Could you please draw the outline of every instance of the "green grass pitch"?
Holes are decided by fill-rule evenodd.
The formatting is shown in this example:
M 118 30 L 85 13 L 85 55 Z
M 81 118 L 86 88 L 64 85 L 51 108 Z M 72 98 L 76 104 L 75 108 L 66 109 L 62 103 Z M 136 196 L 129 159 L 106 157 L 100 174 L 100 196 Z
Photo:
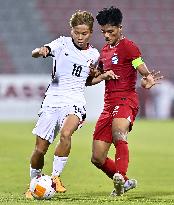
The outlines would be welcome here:
M 133 130 L 129 135 L 130 162 L 129 167 L 128 176 L 138 180 L 138 189 L 132 190 L 121 197 L 115 198 L 108 196 L 113 188 L 112 181 L 105 176 L 101 171 L 96 169 L 90 162 L 92 137 L 94 127 L 94 123 L 85 124 L 82 128 L 73 135 L 72 144 L 72 150 L 67 164 L 62 175 L 62 179 L 68 191 L 64 194 L 56 194 L 55 197 L 48 201 L 26 200 L 23 194 L 26 190 L 29 182 L 29 162 L 32 150 L 34 149 L 35 138 L 31 133 L 34 123 L 0 123 L 0 204 L 4 205 L 27 204 L 25 205 L 36 204 L 63 205 L 97 205 L 101 204 L 106 205 L 138 205 L 153 204 L 163 205 L 174 204 L 174 121 L 152 121 L 136 120 Z M 52 169 L 52 162 L 53 152 L 56 141 L 50 148 L 45 158 L 45 165 L 43 173 L 50 174 Z M 108 154 L 112 157 L 114 156 L 114 147 L 110 147 L 112 151 Z

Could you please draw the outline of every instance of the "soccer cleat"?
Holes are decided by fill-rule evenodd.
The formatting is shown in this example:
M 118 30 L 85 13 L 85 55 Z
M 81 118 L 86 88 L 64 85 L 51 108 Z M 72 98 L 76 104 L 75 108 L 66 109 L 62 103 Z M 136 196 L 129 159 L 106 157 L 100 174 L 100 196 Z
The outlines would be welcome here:
M 110 196 L 114 196 L 112 197 L 117 196 L 115 188 L 114 188 L 110 195 Z
M 28 199 L 34 199 L 34 198 L 31 193 L 30 189 L 28 189 L 25 193 L 25 197 Z
M 122 175 L 118 173 L 115 173 L 113 177 L 114 189 L 111 193 L 111 196 L 122 196 L 120 195 L 124 194 L 124 187 L 125 181 Z
M 59 176 L 53 176 L 52 178 L 54 184 L 55 182 L 55 188 L 56 192 L 61 193 L 65 193 L 66 191 L 66 189 L 63 185 L 61 181 Z
M 127 180 L 124 184 L 124 192 L 126 192 L 137 187 L 137 180 L 134 179 L 131 179 Z

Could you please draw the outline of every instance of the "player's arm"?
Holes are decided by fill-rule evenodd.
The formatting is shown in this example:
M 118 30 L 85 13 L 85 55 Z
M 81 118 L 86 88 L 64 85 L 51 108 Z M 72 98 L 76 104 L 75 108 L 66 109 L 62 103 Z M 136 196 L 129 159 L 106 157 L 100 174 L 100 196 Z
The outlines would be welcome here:
M 50 54 L 51 50 L 48 46 L 42 46 L 44 47 L 37 48 L 32 51 L 32 57 L 36 58 L 41 57 L 45 57 L 45 58 Z
M 141 86 L 146 89 L 150 89 L 153 86 L 159 83 L 159 80 L 163 78 L 163 76 L 160 76 L 160 71 L 156 72 L 152 71 L 153 72 L 150 72 L 146 65 L 143 61 L 141 57 L 138 58 L 132 61 L 132 65 L 133 65 L 135 69 L 137 69 L 139 73 L 140 73 L 142 77 L 141 82 Z
M 117 79 L 120 77 L 118 76 L 111 70 L 110 70 L 108 71 L 107 71 L 103 73 L 101 73 L 97 76 L 89 75 L 86 81 L 86 85 L 85 83 L 86 86 L 91 86 L 99 83 L 103 81 L 104 80 L 112 80 Z

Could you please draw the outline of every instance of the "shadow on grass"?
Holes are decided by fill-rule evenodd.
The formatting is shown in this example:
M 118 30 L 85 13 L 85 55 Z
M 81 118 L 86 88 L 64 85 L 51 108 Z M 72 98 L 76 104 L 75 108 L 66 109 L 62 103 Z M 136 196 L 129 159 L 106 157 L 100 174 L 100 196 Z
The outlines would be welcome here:
M 115 201 L 124 202 L 130 201 L 133 202 L 142 202 L 157 203 L 161 202 L 170 203 L 174 204 L 174 193 L 172 192 L 154 192 L 150 193 L 132 192 L 127 193 L 120 197 L 115 197 L 109 196 L 109 193 L 107 192 L 87 192 L 89 193 L 70 194 L 66 194 L 62 195 L 58 194 L 54 197 L 54 200 L 59 201 L 68 201 L 87 202 L 91 202 L 91 204 L 109 202 Z
M 147 193 L 143 192 L 130 192 L 125 195 L 127 198 L 127 200 L 132 201 L 144 202 L 157 203 L 161 203 L 159 202 L 164 203 L 164 202 L 167 203 L 174 204 L 174 193 L 172 192 L 145 192 Z
M 93 205 L 98 204 L 114 204 L 119 201 L 119 204 L 128 204 L 128 202 L 134 203 L 133 204 L 138 202 L 144 204 L 174 204 L 174 193 L 172 192 L 142 192 L 133 192 L 135 191 L 127 193 L 120 197 L 111 197 L 108 192 L 94 192 L 78 193 L 74 193 L 56 194 L 52 199 L 44 201 L 33 200 L 31 201 L 24 198 L 26 197 L 19 195 L 10 195 L 10 193 L 3 197 L 0 197 L 0 202 L 3 204 L 14 204 L 18 203 L 19 204 L 47 204 L 47 202 L 53 204 L 83 204 L 89 204 Z

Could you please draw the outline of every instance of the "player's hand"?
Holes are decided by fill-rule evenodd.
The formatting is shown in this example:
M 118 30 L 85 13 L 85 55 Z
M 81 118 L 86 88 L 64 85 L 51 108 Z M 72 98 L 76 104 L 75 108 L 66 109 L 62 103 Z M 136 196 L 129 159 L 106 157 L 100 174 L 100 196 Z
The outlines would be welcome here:
M 96 66 L 91 63 L 89 67 L 90 69 L 90 71 L 89 76 L 93 77 L 97 77 L 101 74 L 100 70 L 97 69 Z
M 156 72 L 153 70 L 150 74 L 145 77 L 144 76 L 141 80 L 141 86 L 146 89 L 149 89 L 153 86 L 160 83 L 159 80 L 163 79 L 165 77 L 160 75 L 160 71 Z
M 120 76 L 116 75 L 112 70 L 108 70 L 110 71 L 107 71 L 104 73 L 102 75 L 103 80 L 114 80 L 114 79 L 118 80 Z
M 46 47 L 41 47 L 38 52 L 39 54 L 40 55 L 44 57 L 48 57 L 47 56 L 49 52 L 49 49 Z

